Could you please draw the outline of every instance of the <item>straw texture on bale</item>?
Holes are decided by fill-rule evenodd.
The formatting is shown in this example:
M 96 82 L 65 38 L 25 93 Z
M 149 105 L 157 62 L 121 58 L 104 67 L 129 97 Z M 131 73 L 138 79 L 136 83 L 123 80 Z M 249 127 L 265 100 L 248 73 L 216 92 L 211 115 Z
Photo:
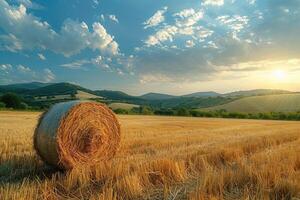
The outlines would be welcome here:
M 64 169 L 70 169 L 83 164 L 92 165 L 97 164 L 110 159 L 114 156 L 119 146 L 120 140 L 120 126 L 116 117 L 112 111 L 105 105 L 93 102 L 88 102 L 72 101 L 70 102 L 59 103 L 55 105 L 47 112 L 43 113 L 35 130 L 34 139 L 34 148 L 42 159 L 49 164 Z

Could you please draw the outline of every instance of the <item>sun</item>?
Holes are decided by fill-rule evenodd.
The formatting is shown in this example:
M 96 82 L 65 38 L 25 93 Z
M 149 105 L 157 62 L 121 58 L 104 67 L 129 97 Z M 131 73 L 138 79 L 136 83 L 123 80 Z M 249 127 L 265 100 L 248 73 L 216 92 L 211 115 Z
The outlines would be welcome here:
M 281 81 L 286 79 L 286 72 L 282 70 L 278 69 L 278 70 L 273 71 L 272 75 L 276 80 L 280 80 Z

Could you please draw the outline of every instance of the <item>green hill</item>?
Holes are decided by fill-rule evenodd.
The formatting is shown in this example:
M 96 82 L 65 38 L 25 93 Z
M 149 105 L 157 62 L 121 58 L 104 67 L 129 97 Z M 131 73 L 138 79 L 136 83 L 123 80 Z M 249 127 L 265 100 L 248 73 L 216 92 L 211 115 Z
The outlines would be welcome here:
M 211 91 L 207 92 L 198 92 L 185 95 L 182 96 L 185 97 L 200 97 L 198 98 L 205 97 L 215 97 L 222 96 L 221 94 Z
M 291 92 L 286 90 L 270 89 L 256 89 L 254 90 L 237 91 L 234 92 L 223 94 L 223 96 L 238 96 L 242 97 L 251 96 L 270 95 L 281 94 L 289 94 L 293 92 Z
M 207 108 L 201 110 L 219 110 L 224 109 L 229 112 L 234 112 L 253 113 L 276 112 L 293 112 L 300 111 L 300 93 L 295 93 L 291 94 L 279 94 L 275 95 L 257 96 L 247 97 L 236 100 L 225 104 Z
M 177 96 L 170 95 L 166 94 L 158 93 L 149 93 L 145 94 L 139 97 L 146 100 L 163 100 L 167 99 L 176 98 Z
M 0 86 L 0 89 L 9 90 L 19 90 L 21 89 L 26 90 L 30 90 L 39 88 L 44 87 L 52 84 L 50 83 L 33 82 L 29 82 L 31 83 L 21 83 L 17 84 L 3 85 Z
M 120 91 L 101 90 L 98 90 L 93 92 L 93 94 L 97 95 L 110 100 L 127 101 L 140 101 L 143 100 L 137 97 L 133 96 L 132 96 Z
M 133 108 L 138 108 L 139 106 L 139 105 L 124 103 L 113 103 L 109 104 L 109 107 L 113 109 L 114 110 L 118 109 L 131 110 Z

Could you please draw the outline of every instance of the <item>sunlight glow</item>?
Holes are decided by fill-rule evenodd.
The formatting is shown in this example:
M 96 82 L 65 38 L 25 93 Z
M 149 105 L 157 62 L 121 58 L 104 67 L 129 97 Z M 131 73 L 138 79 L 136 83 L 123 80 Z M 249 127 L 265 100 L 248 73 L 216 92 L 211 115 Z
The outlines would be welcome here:
M 275 70 L 272 74 L 273 76 L 276 80 L 280 80 L 281 81 L 286 79 L 286 72 L 282 70 Z

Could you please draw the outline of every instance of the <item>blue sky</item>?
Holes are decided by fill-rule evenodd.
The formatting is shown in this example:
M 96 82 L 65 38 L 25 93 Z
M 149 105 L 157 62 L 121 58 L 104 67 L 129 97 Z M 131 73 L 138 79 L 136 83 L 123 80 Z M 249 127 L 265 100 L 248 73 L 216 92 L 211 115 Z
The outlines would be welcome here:
M 222 92 L 246 89 L 263 88 L 274 88 L 298 91 L 300 70 L 300 0 L 193 0 L 189 1 L 175 0 L 152 1 L 140 0 L 92 0 L 80 1 L 54 0 L 50 1 L 32 0 L 0 0 L 0 84 L 6 84 L 35 81 L 48 82 L 61 82 L 65 81 L 79 84 L 92 89 L 105 89 L 120 90 L 133 94 L 140 94 L 148 92 L 163 92 L 173 94 L 183 94 L 191 92 L 212 90 Z

